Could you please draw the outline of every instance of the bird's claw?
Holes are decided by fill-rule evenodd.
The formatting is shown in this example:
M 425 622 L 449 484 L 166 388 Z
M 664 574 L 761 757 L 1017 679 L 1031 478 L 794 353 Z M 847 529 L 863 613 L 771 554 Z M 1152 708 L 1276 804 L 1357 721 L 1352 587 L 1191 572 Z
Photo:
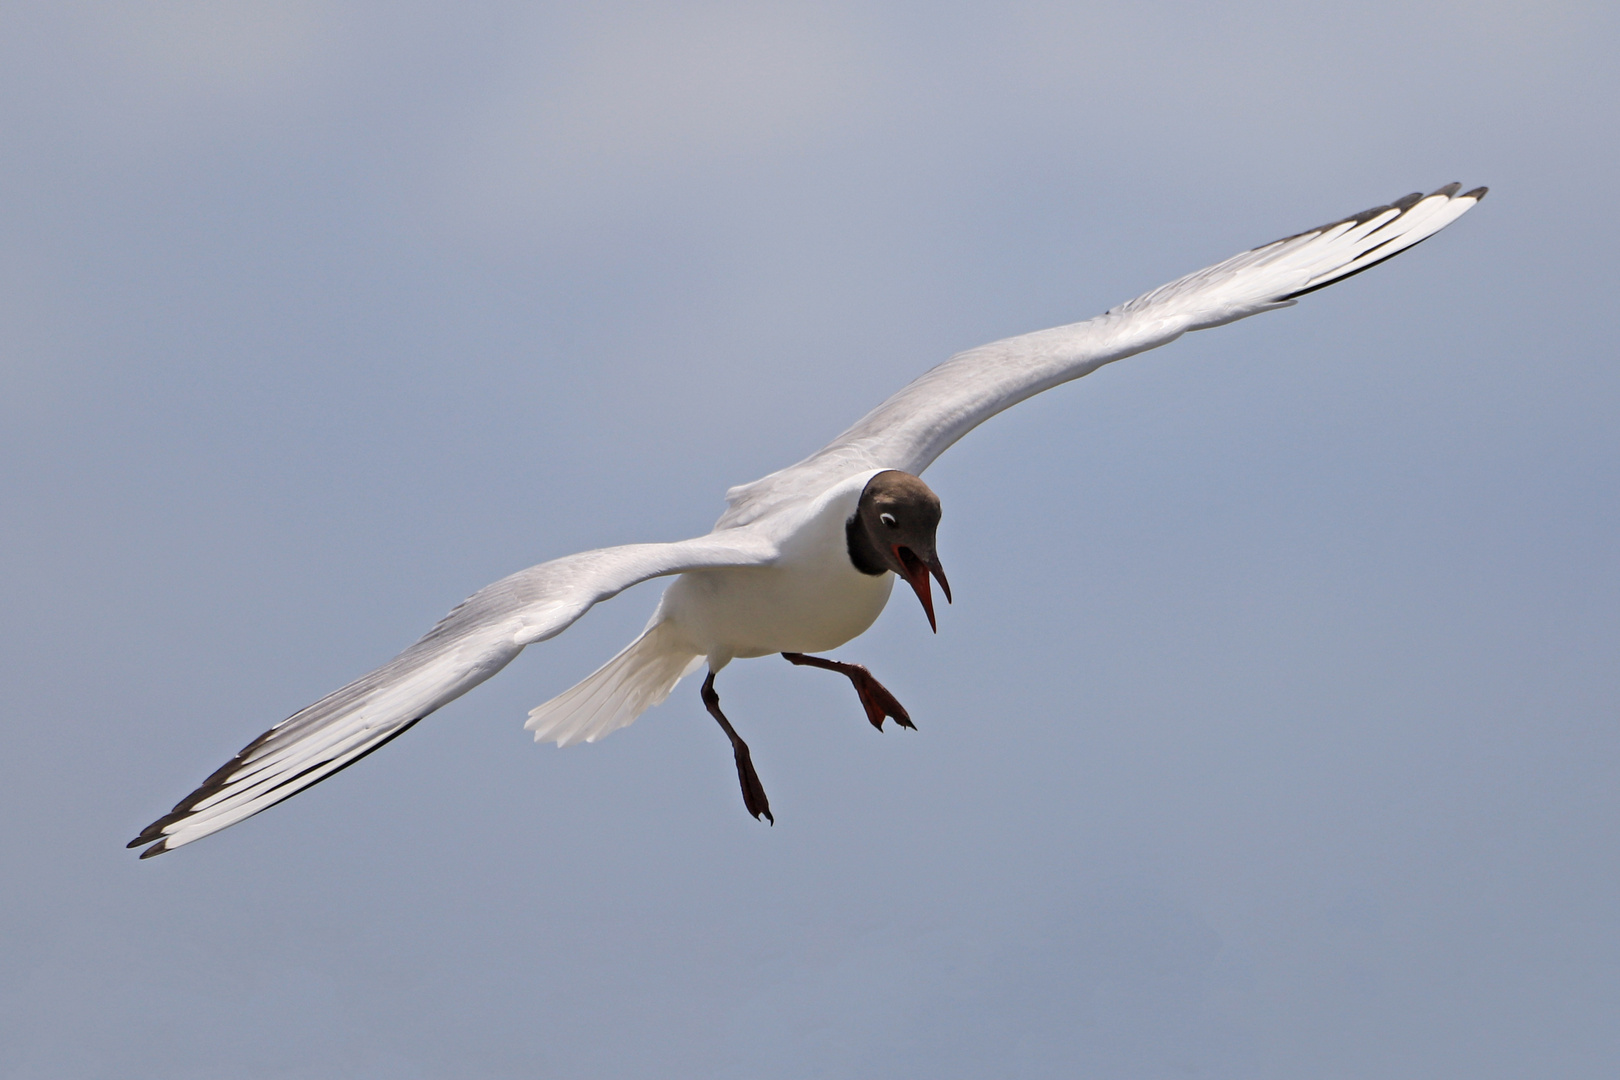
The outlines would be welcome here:
M 757 820 L 762 817 L 774 826 L 774 818 L 769 807 L 768 799 L 751 760 L 751 755 L 746 743 L 739 740 L 734 743 L 734 755 L 746 810 Z
M 860 675 L 851 677 L 869 720 L 880 732 L 885 718 L 893 718 L 900 727 L 917 730 L 907 711 L 889 691 L 862 666 L 856 666 Z

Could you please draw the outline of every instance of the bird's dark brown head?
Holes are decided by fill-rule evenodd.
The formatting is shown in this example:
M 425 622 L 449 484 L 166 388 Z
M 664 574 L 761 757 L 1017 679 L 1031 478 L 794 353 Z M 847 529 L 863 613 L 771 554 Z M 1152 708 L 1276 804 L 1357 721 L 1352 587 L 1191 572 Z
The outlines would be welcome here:
M 937 580 L 949 603 L 951 592 L 936 551 L 936 532 L 941 516 L 941 501 L 920 478 L 897 470 L 887 470 L 874 475 L 862 491 L 856 510 L 846 524 L 849 556 L 856 569 L 872 576 L 892 571 L 908 582 L 918 597 L 933 628 L 937 631 L 929 580 L 930 573 Z

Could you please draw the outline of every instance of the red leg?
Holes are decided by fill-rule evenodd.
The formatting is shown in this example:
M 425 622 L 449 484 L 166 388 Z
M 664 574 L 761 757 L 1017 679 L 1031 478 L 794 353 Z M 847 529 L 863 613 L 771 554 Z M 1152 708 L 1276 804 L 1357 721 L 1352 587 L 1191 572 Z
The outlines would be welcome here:
M 774 818 L 771 813 L 766 795 L 752 763 L 748 746 L 735 731 L 721 710 L 718 695 L 714 688 L 714 673 L 711 669 L 701 689 L 701 697 L 708 711 L 718 722 L 732 743 L 736 765 L 746 810 L 757 820 L 762 816 L 774 825 Z
M 900 726 L 915 730 L 915 726 L 904 708 L 886 688 L 874 678 L 866 667 L 798 653 L 782 653 L 783 657 L 793 664 L 800 666 L 810 666 L 837 672 L 849 678 L 856 690 L 870 722 L 881 732 L 885 718 L 892 717 Z

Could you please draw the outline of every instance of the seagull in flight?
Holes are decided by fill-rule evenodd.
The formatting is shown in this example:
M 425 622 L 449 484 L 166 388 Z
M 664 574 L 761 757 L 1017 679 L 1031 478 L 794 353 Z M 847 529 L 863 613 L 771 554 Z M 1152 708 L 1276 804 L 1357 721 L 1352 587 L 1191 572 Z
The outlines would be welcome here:
M 526 647 L 559 635 L 596 604 L 650 578 L 675 576 L 642 634 L 592 675 L 531 712 L 526 725 L 537 741 L 595 742 L 666 699 L 680 679 L 707 664 L 701 699 L 731 743 L 745 807 L 754 818 L 775 821 L 747 746 L 721 708 L 715 678 L 732 660 L 779 654 L 791 663 L 848 677 L 872 726 L 914 726 L 906 710 L 865 667 L 812 655 L 840 647 L 869 629 L 889 600 L 895 576 L 906 582 L 935 627 L 931 579 L 949 602 L 950 588 L 935 548 L 941 501 L 919 477 L 941 453 L 986 419 L 1036 394 L 1195 331 L 1294 304 L 1298 298 L 1375 266 L 1437 233 L 1484 198 L 1484 186 L 1461 194 L 1455 182 L 1426 196 L 1418 193 L 1256 248 L 1161 286 L 1086 321 L 1001 340 L 960 353 L 912 381 L 823 448 L 797 464 L 727 491 L 727 508 L 709 534 L 685 541 L 617 546 L 565 556 L 513 574 L 476 592 L 397 657 L 310 705 L 260 735 L 127 845 L 153 857 L 224 829 L 324 780 L 385 745 L 431 713 L 499 672 Z

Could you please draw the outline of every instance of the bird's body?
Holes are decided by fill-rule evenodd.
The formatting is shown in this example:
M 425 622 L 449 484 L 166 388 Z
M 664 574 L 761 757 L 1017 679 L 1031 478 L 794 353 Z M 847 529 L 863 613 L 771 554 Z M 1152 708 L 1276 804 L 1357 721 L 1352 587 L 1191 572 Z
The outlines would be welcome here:
M 711 533 L 690 540 L 599 549 L 542 563 L 481 589 L 393 660 L 267 730 L 131 843 L 149 857 L 209 835 L 303 790 L 379 748 L 427 715 L 502 669 L 526 646 L 556 636 L 598 602 L 650 577 L 676 576 L 644 632 L 602 668 L 529 714 L 534 738 L 564 745 L 600 739 L 666 698 L 679 679 L 708 661 L 702 700 L 733 743 L 746 807 L 757 816 L 771 815 L 747 749 L 719 707 L 713 676 L 733 660 L 781 653 L 794 664 L 833 670 L 850 678 L 874 727 L 889 718 L 911 727 L 904 709 L 864 668 L 808 655 L 838 647 L 867 631 L 889 600 L 895 575 L 907 580 L 933 623 L 930 574 L 950 597 L 934 545 L 940 502 L 918 476 L 949 446 L 983 420 L 1035 394 L 1182 335 L 1295 303 L 1297 298 L 1369 268 L 1431 236 L 1479 202 L 1485 188 L 1458 195 L 1458 184 L 1424 197 L 1417 194 L 1238 255 L 1152 291 L 1087 321 L 995 342 L 957 355 L 901 389 L 823 449 L 795 465 L 728 492 L 728 507 Z
M 888 573 L 873 575 L 860 572 L 849 559 L 845 529 L 870 474 L 863 472 L 837 485 L 805 513 L 783 522 L 777 559 L 768 566 L 697 571 L 681 574 L 666 592 L 657 615 L 679 629 L 681 636 L 717 671 L 733 658 L 744 659 L 785 652 L 810 653 L 835 649 L 867 631 L 881 613 L 891 594 L 894 578 Z

